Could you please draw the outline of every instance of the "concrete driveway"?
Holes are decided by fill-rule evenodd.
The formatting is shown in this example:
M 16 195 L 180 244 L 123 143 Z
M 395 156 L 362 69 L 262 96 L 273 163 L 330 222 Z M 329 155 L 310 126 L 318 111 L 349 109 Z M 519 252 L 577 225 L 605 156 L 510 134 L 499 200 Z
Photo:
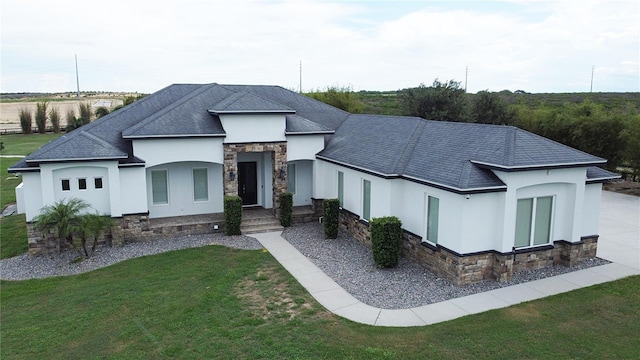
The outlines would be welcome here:
M 640 197 L 621 194 L 607 191 L 603 191 L 602 196 L 600 212 L 599 231 L 600 237 L 598 243 L 597 256 L 619 264 L 622 264 L 637 270 L 640 269 Z

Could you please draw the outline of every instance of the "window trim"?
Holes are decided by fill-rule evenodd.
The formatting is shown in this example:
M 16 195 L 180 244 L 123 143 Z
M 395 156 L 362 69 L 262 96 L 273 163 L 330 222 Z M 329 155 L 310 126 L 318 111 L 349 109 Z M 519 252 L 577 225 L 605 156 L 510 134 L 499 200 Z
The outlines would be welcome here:
M 94 189 L 98 190 L 102 190 L 104 187 L 104 182 L 102 177 L 94 177 Z M 101 186 L 98 186 L 98 182 L 99 180 L 99 185 Z
M 152 170 L 150 171 L 151 179 L 151 201 L 152 205 L 157 206 L 168 205 L 170 204 L 169 181 L 169 173 L 168 169 L 155 169 L 157 170 Z M 153 173 L 158 173 L 162 171 L 165 175 L 165 184 L 166 202 L 156 202 L 154 198 Z
M 291 193 L 295 195 L 297 191 L 297 168 L 296 163 L 290 162 L 288 163 L 287 164 L 287 192 Z M 293 185 L 293 189 L 288 185 L 292 184 Z M 293 181 L 293 183 L 290 182 Z
M 540 196 L 535 196 L 516 199 L 516 212 L 514 228 L 513 247 L 515 250 L 519 250 L 540 247 L 547 246 L 553 243 L 553 235 L 555 216 L 556 195 L 538 195 Z M 522 200 L 532 200 L 531 215 L 529 221 L 529 238 L 528 245 L 524 246 L 516 246 L 517 226 L 517 203 Z M 542 244 L 535 244 L 536 224 L 538 213 L 538 200 L 541 198 L 551 198 L 551 209 L 550 209 L 548 225 L 547 242 Z
M 60 179 L 61 181 L 61 188 L 63 192 L 67 192 L 71 191 L 71 182 L 69 178 L 63 178 L 65 179 Z M 67 189 L 65 189 L 65 181 L 67 185 Z
M 338 182 L 338 194 L 339 206 L 340 208 L 344 208 L 344 172 L 338 170 L 337 172 Z
M 83 178 L 85 177 L 81 178 L 77 178 L 78 190 L 81 191 L 85 191 L 88 189 L 87 178 Z M 81 182 L 85 183 L 84 184 L 84 186 L 81 186 Z
M 371 190 L 372 186 L 371 181 L 363 178 L 362 181 L 362 214 L 361 218 L 367 221 L 371 221 Z M 368 189 L 368 198 L 365 196 Z M 368 187 L 365 185 L 368 184 Z
M 193 202 L 196 203 L 208 202 L 209 200 L 209 169 L 205 167 L 196 167 L 192 168 L 192 182 L 193 198 Z M 196 197 L 196 171 L 198 170 L 204 170 L 205 178 L 205 184 L 206 198 L 198 199 Z
M 440 215 L 440 198 L 425 192 L 425 213 L 424 218 L 425 222 L 424 229 L 424 236 L 423 241 L 431 245 L 436 246 L 438 243 L 439 238 L 440 218 L 439 213 Z M 429 221 L 432 199 L 435 199 L 437 202 L 437 208 L 435 212 L 436 219 L 435 239 L 429 239 Z

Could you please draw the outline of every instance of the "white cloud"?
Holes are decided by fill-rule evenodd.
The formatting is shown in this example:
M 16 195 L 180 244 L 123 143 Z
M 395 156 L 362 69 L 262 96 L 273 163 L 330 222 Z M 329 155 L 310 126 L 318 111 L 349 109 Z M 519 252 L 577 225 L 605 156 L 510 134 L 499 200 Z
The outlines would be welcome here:
M 432 82 L 434 78 L 464 80 L 465 66 L 469 66 L 469 91 L 520 89 L 536 92 L 588 91 L 591 67 L 596 66 L 595 91 L 640 91 L 638 80 L 639 33 L 638 6 L 635 2 L 543 2 L 461 3 L 274 1 L 113 1 L 97 4 L 80 1 L 43 2 L 30 0 L 2 0 L 2 91 L 62 91 L 75 89 L 73 55 L 78 54 L 81 88 L 95 90 L 126 90 L 151 92 L 175 82 L 197 82 L 276 84 L 297 89 L 299 60 L 303 62 L 303 89 L 309 89 L 338 84 L 352 86 L 356 89 L 391 90 Z

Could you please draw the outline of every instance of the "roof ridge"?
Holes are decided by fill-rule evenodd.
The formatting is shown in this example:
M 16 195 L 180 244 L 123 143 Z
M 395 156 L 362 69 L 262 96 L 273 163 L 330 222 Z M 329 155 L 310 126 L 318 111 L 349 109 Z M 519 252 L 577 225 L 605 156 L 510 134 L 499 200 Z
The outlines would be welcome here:
M 135 132 L 143 127 L 148 125 L 156 119 L 161 116 L 173 110 L 178 106 L 209 89 L 217 85 L 215 82 L 211 84 L 203 84 L 196 89 L 186 94 L 176 101 L 170 104 L 170 106 L 164 108 L 159 111 L 152 114 L 147 117 L 141 121 L 130 127 L 122 130 L 122 135 L 134 133 Z
M 120 152 L 121 152 L 121 150 L 111 144 L 103 139 L 102 139 L 95 135 L 94 134 L 83 131 L 79 136 L 84 136 L 89 138 L 92 140 L 97 142 L 106 148 L 108 148 L 116 150 Z
M 403 174 L 411 156 L 421 137 L 423 133 L 426 123 L 424 120 L 420 119 L 418 120 L 411 136 L 407 142 L 403 151 L 399 158 L 394 170 L 395 174 Z

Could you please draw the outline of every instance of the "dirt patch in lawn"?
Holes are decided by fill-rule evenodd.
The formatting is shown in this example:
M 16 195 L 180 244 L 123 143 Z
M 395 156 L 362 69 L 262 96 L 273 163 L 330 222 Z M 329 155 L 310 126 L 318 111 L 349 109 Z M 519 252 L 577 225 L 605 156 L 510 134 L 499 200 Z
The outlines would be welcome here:
M 312 310 L 311 300 L 307 294 L 299 295 L 294 295 L 290 293 L 288 279 L 281 275 L 272 267 L 263 267 L 255 274 L 248 277 L 237 285 L 235 291 L 237 295 L 244 303 L 246 309 L 250 311 L 263 320 L 272 319 L 277 319 L 292 320 L 304 313 Z

